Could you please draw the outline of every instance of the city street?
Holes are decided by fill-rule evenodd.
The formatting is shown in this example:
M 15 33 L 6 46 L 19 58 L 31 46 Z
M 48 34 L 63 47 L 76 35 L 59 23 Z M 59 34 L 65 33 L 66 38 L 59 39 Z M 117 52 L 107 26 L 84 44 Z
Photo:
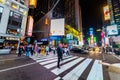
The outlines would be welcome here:
M 104 55 L 104 59 L 102 54 L 94 53 L 87 54 L 73 53 L 72 52 L 70 56 L 65 56 L 63 57 L 63 61 L 61 61 L 61 65 L 60 69 L 58 68 L 57 67 L 57 56 L 51 53 L 47 56 L 32 56 L 31 58 L 27 58 L 23 56 L 23 57 L 16 59 L 18 58 L 12 59 L 8 59 L 0 60 L 0 80 L 61 80 L 59 79 L 66 80 L 110 80 L 110 77 L 108 73 L 108 67 L 103 65 L 98 62 L 101 61 L 113 64 L 114 63 L 118 63 L 120 62 L 117 58 L 112 55 L 106 54 Z

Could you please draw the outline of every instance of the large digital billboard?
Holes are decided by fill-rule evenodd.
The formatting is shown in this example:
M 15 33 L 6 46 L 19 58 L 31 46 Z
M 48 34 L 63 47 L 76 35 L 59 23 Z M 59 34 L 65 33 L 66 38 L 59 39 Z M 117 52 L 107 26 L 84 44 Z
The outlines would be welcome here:
M 103 7 L 104 15 L 104 19 L 106 20 L 110 20 L 110 12 L 108 4 L 107 6 Z
M 55 36 L 64 35 L 64 32 L 65 22 L 64 18 L 60 18 L 62 19 L 52 19 L 51 21 L 51 25 L 50 32 L 52 36 Z
M 27 30 L 27 34 L 28 36 L 32 36 L 33 24 L 34 21 L 32 16 L 28 16 L 28 21 Z
M 109 25 L 111 26 L 107 26 L 107 35 L 117 35 L 118 33 L 117 25 Z

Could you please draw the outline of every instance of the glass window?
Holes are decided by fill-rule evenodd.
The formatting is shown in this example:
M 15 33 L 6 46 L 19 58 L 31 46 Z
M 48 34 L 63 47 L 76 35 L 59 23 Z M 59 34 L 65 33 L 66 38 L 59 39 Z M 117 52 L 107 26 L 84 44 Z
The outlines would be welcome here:
M 0 21 L 1 21 L 3 9 L 4 8 L 0 6 Z
M 20 3 L 24 5 L 25 1 L 24 0 L 20 0 Z
M 9 34 L 13 34 L 14 32 L 14 36 L 17 32 L 17 29 L 20 28 L 21 28 L 22 20 L 22 15 L 13 11 L 10 11 L 8 22 L 8 24 L 7 31 L 5 31 Z

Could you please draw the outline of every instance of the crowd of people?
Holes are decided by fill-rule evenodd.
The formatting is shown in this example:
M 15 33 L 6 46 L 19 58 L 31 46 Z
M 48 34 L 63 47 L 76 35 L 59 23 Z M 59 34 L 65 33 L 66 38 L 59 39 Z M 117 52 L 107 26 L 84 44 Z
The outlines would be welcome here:
M 48 53 L 51 52 L 55 55 L 57 55 L 58 58 L 57 67 L 60 68 L 60 61 L 63 60 L 63 56 L 69 56 L 70 54 L 69 48 L 67 47 L 63 47 L 63 46 L 60 42 L 59 46 L 56 47 L 54 46 L 51 47 L 47 45 L 45 46 L 38 46 L 37 44 L 33 45 L 20 46 L 19 49 L 18 57 L 19 55 L 19 57 L 23 54 L 25 53 L 26 57 L 33 56 L 33 55 L 38 56 L 38 54 L 46 56 L 50 54 Z
M 59 46 L 58 47 L 45 45 L 40 46 L 36 44 L 34 45 L 30 44 L 25 46 L 20 45 L 19 50 L 18 56 L 22 56 L 20 55 L 24 54 L 27 56 L 25 57 L 34 56 L 32 55 L 38 56 L 38 54 L 45 56 L 50 54 L 49 53 L 49 52 L 53 52 L 51 53 L 56 54 L 57 53 L 57 49 Z M 62 47 L 63 53 L 64 57 L 65 56 L 69 55 L 69 49 L 66 47 Z

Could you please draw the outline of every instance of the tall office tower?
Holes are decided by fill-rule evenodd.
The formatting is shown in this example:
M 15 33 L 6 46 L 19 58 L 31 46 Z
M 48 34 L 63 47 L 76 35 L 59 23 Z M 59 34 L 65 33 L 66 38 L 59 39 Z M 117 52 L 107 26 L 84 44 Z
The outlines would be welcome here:
M 78 27 L 82 26 L 81 23 L 81 13 L 79 4 L 78 0 L 70 0 L 72 1 L 68 0 L 65 0 L 65 13 L 66 23 L 72 26 L 74 29 L 79 30 L 81 29 Z M 78 21 L 79 21 L 79 22 L 78 23 Z
M 109 4 L 111 18 L 110 21 L 111 24 L 117 24 L 118 26 L 118 30 L 120 34 L 120 0 L 107 0 L 108 6 Z

